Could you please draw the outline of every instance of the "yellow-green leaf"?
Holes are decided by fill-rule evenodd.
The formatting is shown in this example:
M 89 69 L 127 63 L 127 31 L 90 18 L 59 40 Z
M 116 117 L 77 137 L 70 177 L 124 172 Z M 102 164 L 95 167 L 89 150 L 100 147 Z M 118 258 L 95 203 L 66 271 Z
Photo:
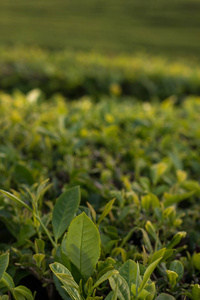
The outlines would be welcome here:
M 98 230 L 94 224 L 87 215 L 83 211 L 83 213 L 74 219 L 71 224 L 69 228 L 66 240 L 66 248 L 67 254 L 71 261 L 78 269 L 85 278 L 89 278 L 92 274 L 98 261 L 100 254 L 100 236 Z

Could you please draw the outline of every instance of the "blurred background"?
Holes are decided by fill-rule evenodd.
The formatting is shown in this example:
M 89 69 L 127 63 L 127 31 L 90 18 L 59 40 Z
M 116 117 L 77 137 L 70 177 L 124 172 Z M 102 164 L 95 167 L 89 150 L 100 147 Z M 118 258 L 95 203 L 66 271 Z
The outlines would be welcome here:
M 23 0 L 0 0 L 0 45 L 36 45 L 55 50 L 55 49 L 84 50 L 82 51 L 92 50 L 103 53 L 113 54 L 124 53 L 132 53 L 136 51 L 146 51 L 152 54 L 156 54 L 177 58 L 184 57 L 185 59 L 200 58 L 200 0 L 194 0 L 95 0 L 37 0 L 33 1 Z

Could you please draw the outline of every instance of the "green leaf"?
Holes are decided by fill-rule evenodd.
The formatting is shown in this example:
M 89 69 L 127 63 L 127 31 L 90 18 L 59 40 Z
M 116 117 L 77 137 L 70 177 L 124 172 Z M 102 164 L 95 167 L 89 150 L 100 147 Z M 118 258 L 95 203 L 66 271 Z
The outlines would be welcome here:
M 153 251 L 151 243 L 149 237 L 147 233 L 143 228 L 138 228 L 142 231 L 143 237 L 143 239 L 146 246 L 148 250 L 148 251 L 152 253 Z
M 168 276 L 169 282 L 172 288 L 174 288 L 174 286 L 175 286 L 177 282 L 178 274 L 176 272 L 168 270 L 166 270 L 166 272 Z
M 45 249 L 44 251 L 45 247 L 45 242 L 43 240 L 39 239 L 35 239 L 35 252 L 38 253 L 44 253 Z
M 187 173 L 185 171 L 181 170 L 177 170 L 176 173 L 177 179 L 179 183 L 183 183 L 187 178 Z
M 169 166 L 165 163 L 163 162 L 159 162 L 161 163 L 155 164 L 151 167 L 151 176 L 153 184 L 156 185 L 159 180 L 166 171 L 168 167 Z
M 155 300 L 175 300 L 175 298 L 174 297 L 170 295 L 165 293 L 161 293 Z
M 192 192 L 188 192 L 183 194 L 174 194 L 164 193 L 164 198 L 165 198 L 164 202 L 164 206 L 167 207 L 171 205 L 176 204 L 190 197 L 194 194 L 194 191 L 190 191 Z
M 111 254 L 112 257 L 117 257 L 115 256 L 121 255 L 123 262 L 125 262 L 127 257 L 127 253 L 123 248 L 117 247 L 118 248 L 114 248 Z
M 79 287 L 78 284 L 75 282 L 73 277 L 71 273 L 66 267 L 59 263 L 55 262 L 56 263 L 50 264 L 50 268 L 55 275 L 60 279 L 65 278 L 63 279 L 70 281 L 71 283 L 72 281 L 74 286 L 78 291 Z M 67 278 L 66 276 L 64 277 L 61 275 L 67 275 Z
M 28 210 L 32 212 L 32 209 L 25 203 L 17 197 L 14 195 L 6 191 L 0 189 L 1 194 L 2 193 L 12 200 L 23 206 L 28 209 Z
M 179 244 L 179 242 L 183 239 L 181 238 L 185 238 L 186 234 L 186 232 L 178 232 L 172 239 L 168 246 L 167 245 L 167 249 L 171 249 L 178 244 Z
M 136 284 L 132 284 L 131 287 L 131 291 L 134 296 L 136 296 L 137 292 Z
M 131 284 L 136 283 L 137 273 L 137 265 L 134 261 L 129 259 L 123 264 L 119 270 L 119 274 L 125 279 L 128 284 L 129 288 L 130 291 L 131 289 Z
M 41 264 L 43 260 L 45 257 L 45 255 L 40 253 L 36 253 L 38 254 L 34 254 L 33 257 L 36 263 L 37 267 L 39 267 L 40 269 L 41 265 Z
M 40 201 L 40 199 L 41 201 L 43 197 L 46 192 L 52 187 L 52 183 L 48 184 L 49 180 L 50 179 L 47 179 L 45 180 L 38 186 L 36 194 L 36 202 Z
M 15 300 L 26 300 L 26 299 L 22 294 L 17 291 L 14 291 L 13 289 L 12 293 L 14 297 Z
M 166 250 L 161 261 L 161 262 L 165 262 L 169 257 L 171 257 L 175 250 L 173 249 L 166 249 Z
M 188 180 L 181 185 L 187 190 L 195 192 L 196 195 L 199 196 L 200 196 L 200 185 L 198 181 L 192 180 Z
M 117 296 L 118 288 L 117 285 L 115 291 L 111 291 L 106 297 L 104 300 L 117 300 Z
M 150 292 L 145 289 L 142 290 L 138 296 L 136 296 L 136 286 L 137 285 L 133 284 L 131 286 L 131 291 L 136 298 L 137 299 L 141 299 L 145 300 L 143 299 L 147 300 L 145 299 L 149 296 Z
M 139 297 L 139 299 L 144 299 L 147 300 L 145 299 L 149 296 L 150 292 L 145 289 L 143 289 L 140 294 Z
M 34 184 L 34 179 L 30 170 L 24 165 L 17 163 L 14 170 L 14 174 L 13 174 L 17 181 L 22 184 L 26 184 L 30 185 L 30 186 Z
M 115 290 L 113 293 L 112 299 L 110 300 L 117 300 L 118 290 L 118 283 Z
M 109 278 L 109 280 L 112 290 L 115 291 L 115 290 L 118 286 L 118 290 L 117 295 L 119 299 L 120 300 L 130 300 L 130 293 L 128 285 L 126 281 L 123 277 L 118 274 Z
M 149 294 L 146 298 L 145 300 L 153 300 L 156 290 L 155 284 L 153 282 L 151 283 L 146 285 L 145 290 L 149 292 Z
M 82 299 L 79 293 L 73 290 L 72 289 L 67 283 L 65 284 L 63 284 L 65 285 L 61 287 L 68 293 L 71 298 L 71 299 L 75 300 L 79 300 L 79 299 L 81 300 Z
M 66 292 L 63 288 L 61 283 L 57 277 L 56 278 L 55 274 L 53 274 L 53 278 L 56 289 L 60 295 L 63 300 L 71 300 L 71 296 L 70 298 L 68 293 L 66 293 Z
M 98 287 L 100 284 L 108 279 L 112 276 L 119 273 L 117 270 L 111 270 L 107 272 L 97 280 L 93 287 L 93 289 Z
M 88 292 L 85 292 L 90 295 L 92 294 L 93 288 L 93 281 L 92 277 L 89 277 L 89 278 L 85 284 L 84 289 L 84 290 Z
M 195 284 L 192 289 L 192 300 L 199 300 L 200 298 L 200 285 L 199 284 Z
M 2 283 L 10 290 L 10 289 L 14 289 L 15 287 L 15 285 L 12 278 L 9 274 L 5 272 L 3 275 L 3 276 L 1 280 Z
M 156 267 L 162 258 L 162 257 L 158 259 L 149 265 L 146 270 L 144 274 L 142 282 L 139 288 L 139 295 L 141 291 L 142 291 L 150 277 Z
M 145 225 L 145 228 L 146 230 L 154 240 L 155 242 L 157 239 L 157 235 L 154 227 L 152 223 L 148 220 Z
M 54 262 L 56 263 L 51 264 L 50 267 L 52 271 L 55 275 L 60 281 L 63 285 L 63 287 L 67 293 L 72 299 L 77 300 L 81 300 L 81 297 L 79 293 L 79 287 L 77 283 L 75 281 L 70 271 L 65 267 L 62 264 L 58 263 Z
M 168 208 L 164 209 L 163 214 L 163 218 L 170 218 L 172 216 L 176 215 L 176 208 L 173 206 L 169 206 L 171 207 L 166 207 Z
M 170 271 L 173 271 L 177 273 L 178 277 L 177 281 L 181 281 L 180 280 L 183 276 L 184 272 L 184 268 L 183 264 L 179 261 L 177 260 L 175 260 L 171 262 L 170 267 Z
M 20 295 L 24 296 L 27 300 L 34 300 L 34 298 L 30 290 L 24 286 L 19 286 L 14 288 L 14 292 L 16 292 Z
M 92 274 L 98 261 L 100 254 L 100 236 L 98 230 L 94 224 L 87 215 L 83 211 L 83 213 L 74 219 L 71 224 L 68 231 L 66 242 L 66 248 L 67 254 L 73 264 L 77 267 L 80 272 L 84 277 L 89 278 Z
M 115 200 L 114 198 L 113 200 L 109 201 L 106 205 L 103 212 L 99 218 L 97 224 L 98 225 L 100 224 L 107 214 L 111 211 L 113 204 Z
M 138 295 L 139 286 L 141 277 L 140 276 L 140 268 L 138 260 L 137 262 L 137 274 L 135 288 L 136 295 Z
M 80 203 L 80 190 L 79 186 L 77 186 L 70 189 L 69 189 L 61 195 L 58 199 L 56 203 L 53 211 L 52 222 L 53 229 L 55 240 L 56 238 L 56 242 L 66 230 L 69 226 L 77 210 Z
M 94 223 L 96 223 L 96 213 L 94 209 L 90 203 L 88 202 L 87 201 L 87 205 L 90 210 Z
M 149 264 L 150 264 L 155 261 L 159 259 L 159 258 L 163 258 L 166 251 L 166 248 L 162 248 L 164 249 L 161 249 L 155 252 L 154 253 L 151 259 L 150 258 Z
M 36 234 L 36 229 L 35 231 L 34 225 L 31 219 L 29 219 L 28 221 L 27 219 L 27 224 L 23 224 L 23 226 L 21 226 L 18 236 L 17 243 L 16 242 L 15 247 L 19 247 L 28 242 L 26 241 L 31 237 Z
M 196 269 L 200 271 L 200 253 L 195 253 L 193 256 L 193 262 Z
M 9 300 L 9 296 L 5 295 L 1 296 L 0 300 Z
M 151 207 L 153 208 L 161 206 L 160 205 L 160 203 L 157 197 L 157 196 L 152 193 L 148 193 L 148 194 L 142 197 L 141 198 L 141 204 L 142 208 L 146 210 L 148 212 Z
M 2 254 L 0 257 L 0 280 L 1 280 L 8 266 L 9 260 L 9 253 L 5 253 L 7 254 Z

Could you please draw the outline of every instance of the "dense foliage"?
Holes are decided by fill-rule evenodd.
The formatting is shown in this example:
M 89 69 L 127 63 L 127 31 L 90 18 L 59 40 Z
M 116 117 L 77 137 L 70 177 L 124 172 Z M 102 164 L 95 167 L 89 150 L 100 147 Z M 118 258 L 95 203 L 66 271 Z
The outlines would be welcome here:
M 118 97 L 122 95 L 134 97 L 144 101 L 155 99 L 159 101 L 164 99 L 172 95 L 176 95 L 180 101 L 186 96 L 191 94 L 196 95 L 200 95 L 200 70 L 195 64 L 187 65 L 177 62 L 171 63 L 167 60 L 146 55 L 136 54 L 133 56 L 104 56 L 92 53 L 76 53 L 63 51 L 55 52 L 50 52 L 32 48 L 0 48 L 0 89 L 9 92 L 18 89 L 25 93 L 35 88 L 40 88 L 47 98 L 51 98 L 54 93 L 59 93 L 71 99 L 75 99 L 87 95 L 91 96 L 98 101 L 102 95 L 106 95 Z
M 178 57 L 183 56 L 191 58 L 195 55 L 200 58 L 200 12 L 200 4 L 199 0 L 167 0 L 152 1 L 130 0 L 88 0 L 84 1 L 76 0 L 71 1 L 61 0 L 47 0 L 34 1 L 18 0 L 14 1 L 4 0 L 0 0 L 0 43 L 12 45 L 15 44 L 37 45 L 59 49 L 65 47 L 72 49 L 81 49 L 85 51 L 92 50 L 113 53 L 125 52 L 129 53 L 140 50 L 144 48 L 152 53 Z
M 200 140 L 199 118 L 200 112 L 200 97 L 190 96 L 179 102 L 176 96 L 169 97 L 162 102 L 138 102 L 114 92 L 111 97 L 101 96 L 97 104 L 88 96 L 72 102 L 59 95 L 55 95 L 45 100 L 40 89 L 35 89 L 26 94 L 16 91 L 12 94 L 0 93 L 0 185 L 1 189 L 0 202 L 1 253 L 0 260 L 0 290 L 2 300 L 11 299 L 61 299 L 112 299 L 127 300 L 131 299 L 160 300 L 185 299 L 200 300 L 200 233 L 199 229 L 200 193 L 200 158 L 199 154 Z M 40 69 L 36 57 L 32 67 Z M 30 62 L 29 53 L 24 60 Z

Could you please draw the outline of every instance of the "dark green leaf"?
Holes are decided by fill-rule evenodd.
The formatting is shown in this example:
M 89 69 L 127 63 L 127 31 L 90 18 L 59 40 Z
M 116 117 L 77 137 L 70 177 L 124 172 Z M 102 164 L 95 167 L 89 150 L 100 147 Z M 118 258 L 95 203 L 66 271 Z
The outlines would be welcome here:
M 137 271 L 137 265 L 134 261 L 129 259 L 129 260 L 126 261 L 119 270 L 119 274 L 125 279 L 128 284 L 129 288 L 130 291 L 131 289 L 131 284 L 136 283 Z
M 7 252 L 6 254 L 2 254 L 0 257 L 0 280 L 1 280 L 8 266 L 9 260 L 9 255 Z
M 174 297 L 170 295 L 165 293 L 161 293 L 155 300 L 175 300 L 175 298 Z
M 79 186 L 76 186 L 64 192 L 58 199 L 55 205 L 53 212 L 52 222 L 55 240 L 56 239 L 57 241 L 66 230 L 69 226 L 77 210 L 80 203 L 80 190 Z

